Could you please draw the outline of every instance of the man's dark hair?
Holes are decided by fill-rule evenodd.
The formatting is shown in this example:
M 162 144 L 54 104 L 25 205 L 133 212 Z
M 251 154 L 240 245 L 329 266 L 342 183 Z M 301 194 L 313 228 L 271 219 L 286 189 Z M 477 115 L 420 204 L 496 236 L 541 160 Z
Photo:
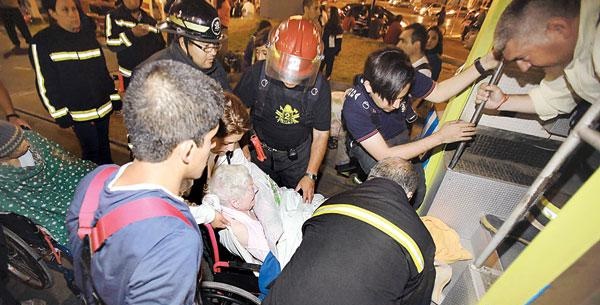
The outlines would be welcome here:
M 149 162 L 160 162 L 166 160 L 177 145 L 186 140 L 193 140 L 200 146 L 205 135 L 218 125 L 219 120 L 223 114 L 224 94 L 218 83 L 200 71 L 186 64 L 170 60 L 160 60 L 145 64 L 136 70 L 125 94 L 123 110 L 125 122 L 132 146 L 132 151 L 136 159 Z
M 260 47 L 265 45 L 267 44 L 269 39 L 269 35 L 271 31 L 271 28 L 264 28 L 256 33 L 254 36 L 254 48 Z
M 408 57 L 401 49 L 391 47 L 375 51 L 369 55 L 365 63 L 364 70 L 364 78 L 369 81 L 373 92 L 386 99 L 388 103 L 393 104 L 403 88 L 412 81 L 414 74 L 414 70 Z
M 502 14 L 496 26 L 494 37 L 494 49 L 499 52 L 503 51 L 508 41 L 514 38 L 519 39 L 534 40 L 538 40 L 543 38 L 540 30 L 544 29 L 549 18 L 556 17 L 563 17 L 571 19 L 577 17 L 580 11 L 580 0 L 513 0 L 507 7 Z
M 420 49 L 422 53 L 424 53 L 426 49 L 426 45 L 428 37 L 427 30 L 422 24 L 418 23 L 413 23 L 411 24 L 405 28 L 405 32 L 407 30 L 412 30 L 411 37 L 411 43 L 421 42 L 420 43 Z
M 407 196 L 416 191 L 418 184 L 418 175 L 414 168 L 413 164 L 399 157 L 391 157 L 379 161 L 371 170 L 367 179 L 382 178 L 390 180 L 401 186 Z

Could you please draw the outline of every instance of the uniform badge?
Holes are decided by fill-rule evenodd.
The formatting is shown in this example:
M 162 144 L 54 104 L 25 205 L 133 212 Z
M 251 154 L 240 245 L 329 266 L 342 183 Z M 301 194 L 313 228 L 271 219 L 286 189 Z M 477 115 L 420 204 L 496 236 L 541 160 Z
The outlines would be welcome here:
M 279 106 L 279 110 L 275 112 L 277 121 L 278 123 L 287 124 L 285 125 L 298 124 L 299 122 L 300 116 L 299 111 L 288 104 L 284 105 L 286 106 Z
M 220 20 L 218 18 L 214 18 L 212 23 L 211 25 L 211 29 L 214 34 L 218 36 L 219 35 L 221 34 L 221 27 Z

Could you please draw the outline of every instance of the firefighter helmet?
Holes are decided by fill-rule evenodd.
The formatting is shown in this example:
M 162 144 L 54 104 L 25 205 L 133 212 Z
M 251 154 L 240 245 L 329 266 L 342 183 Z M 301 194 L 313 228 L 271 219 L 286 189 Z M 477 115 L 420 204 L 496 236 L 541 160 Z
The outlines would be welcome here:
M 316 78 L 323 55 L 323 45 L 320 30 L 311 20 L 303 19 L 299 16 L 293 16 L 282 22 L 279 26 L 271 31 L 268 46 L 268 52 L 266 62 L 266 74 L 270 77 L 281 81 L 285 83 L 297 85 L 302 84 L 313 85 Z
M 176 0 L 172 5 L 166 20 L 160 23 L 159 27 L 162 31 L 189 38 L 195 40 L 210 43 L 218 43 L 222 38 L 222 27 L 216 9 L 204 0 Z

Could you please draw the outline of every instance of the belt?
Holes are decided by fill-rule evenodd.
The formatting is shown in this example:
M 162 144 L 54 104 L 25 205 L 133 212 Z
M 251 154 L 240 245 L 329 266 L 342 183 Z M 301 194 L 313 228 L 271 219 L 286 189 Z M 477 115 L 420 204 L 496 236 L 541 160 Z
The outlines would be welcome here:
M 263 148 L 271 152 L 276 152 L 287 153 L 293 150 L 296 150 L 306 143 L 310 138 L 311 137 L 308 137 L 298 145 L 294 147 L 284 150 L 275 148 L 270 146 L 263 142 L 261 143 Z

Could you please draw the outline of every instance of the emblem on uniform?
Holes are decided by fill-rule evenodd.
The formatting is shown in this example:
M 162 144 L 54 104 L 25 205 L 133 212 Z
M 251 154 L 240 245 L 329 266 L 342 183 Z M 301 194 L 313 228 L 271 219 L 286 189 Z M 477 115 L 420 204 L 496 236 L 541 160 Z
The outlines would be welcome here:
M 279 106 L 279 110 L 275 112 L 277 121 L 278 123 L 287 124 L 285 125 L 298 124 L 299 122 L 300 116 L 299 111 L 288 104 L 284 105 L 286 106 Z
M 369 103 L 367 102 L 369 101 L 363 101 L 362 106 L 364 109 L 368 110 L 370 107 Z
M 212 23 L 211 25 L 211 29 L 214 34 L 216 35 L 220 35 L 221 31 L 221 27 L 220 20 L 218 18 L 214 18 Z

